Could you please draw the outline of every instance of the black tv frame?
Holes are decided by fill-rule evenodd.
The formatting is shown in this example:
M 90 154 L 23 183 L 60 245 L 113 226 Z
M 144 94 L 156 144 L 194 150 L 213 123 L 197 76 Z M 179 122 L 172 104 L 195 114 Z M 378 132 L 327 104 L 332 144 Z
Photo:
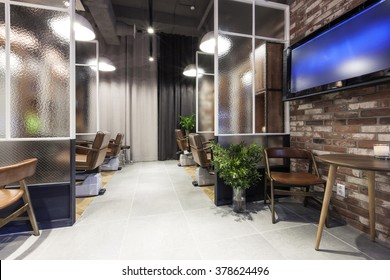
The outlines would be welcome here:
M 333 27 L 361 12 L 377 3 L 381 2 L 381 0 L 368 0 L 348 12 L 325 25 L 299 41 L 290 46 L 284 51 L 283 74 L 283 101 L 287 101 L 297 99 L 301 99 L 306 97 L 340 91 L 363 86 L 377 84 L 390 81 L 390 68 L 360 76 L 331 83 L 326 84 L 296 92 L 291 92 L 291 50 L 296 48 L 329 30 Z

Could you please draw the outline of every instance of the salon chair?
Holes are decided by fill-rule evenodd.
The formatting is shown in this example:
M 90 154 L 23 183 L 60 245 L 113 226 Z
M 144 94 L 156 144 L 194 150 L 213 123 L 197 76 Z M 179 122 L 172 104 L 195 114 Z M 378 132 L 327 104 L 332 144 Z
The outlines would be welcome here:
M 101 171 L 114 171 L 122 169 L 119 165 L 119 154 L 121 153 L 122 141 L 124 136 L 122 133 L 118 133 L 115 139 L 112 139 L 109 141 L 108 148 L 105 160 L 104 159 L 104 163 L 101 167 Z
M 195 165 L 192 155 L 188 150 L 188 138 L 185 137 L 180 129 L 175 129 L 175 134 L 178 147 L 180 151 L 178 152 L 180 155 L 179 162 L 179 166 L 188 166 Z
M 34 212 L 31 202 L 27 185 L 26 184 L 25 179 L 34 175 L 36 170 L 37 162 L 37 158 L 33 158 L 8 166 L 0 167 L 0 210 L 6 211 L 14 205 L 18 205 L 20 207 L 16 209 L 12 209 L 12 213 L 8 213 L 7 217 L 0 219 L 0 228 L 12 221 L 25 220 L 29 220 L 32 226 L 33 232 L 35 236 L 39 236 L 39 231 Z M 19 188 L 7 188 L 6 186 L 16 182 L 19 182 Z M 27 217 L 20 216 L 27 211 Z M 18 204 L 21 199 L 23 203 L 20 205 Z
M 111 136 L 110 132 L 104 132 L 101 131 L 97 132 L 94 141 L 89 145 L 76 145 L 75 165 L 76 167 L 76 181 L 83 181 L 83 184 L 76 184 L 76 197 L 91 196 L 101 194 L 105 191 L 102 187 L 102 181 L 100 171 L 108 150 L 109 141 Z
M 198 166 L 196 170 L 195 177 L 195 181 L 191 182 L 195 186 L 213 185 L 215 182 L 215 176 L 212 167 L 211 160 L 208 156 L 208 152 L 211 148 L 209 146 L 205 146 L 205 144 L 202 140 L 202 137 L 198 134 L 192 132 L 189 136 L 190 145 L 194 160 Z

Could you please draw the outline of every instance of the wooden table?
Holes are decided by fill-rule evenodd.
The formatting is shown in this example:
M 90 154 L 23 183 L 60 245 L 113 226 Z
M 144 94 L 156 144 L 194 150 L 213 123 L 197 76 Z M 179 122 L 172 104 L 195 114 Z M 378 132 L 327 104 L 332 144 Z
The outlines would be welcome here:
M 367 171 L 368 179 L 368 189 L 369 211 L 370 235 L 371 240 L 375 241 L 375 171 L 390 172 L 390 160 L 383 160 L 375 159 L 374 156 L 357 155 L 351 154 L 329 154 L 318 156 L 318 159 L 322 161 L 330 164 L 330 166 L 325 191 L 317 234 L 316 238 L 315 249 L 318 250 L 320 244 L 321 238 L 330 200 L 338 166 L 340 166 Z

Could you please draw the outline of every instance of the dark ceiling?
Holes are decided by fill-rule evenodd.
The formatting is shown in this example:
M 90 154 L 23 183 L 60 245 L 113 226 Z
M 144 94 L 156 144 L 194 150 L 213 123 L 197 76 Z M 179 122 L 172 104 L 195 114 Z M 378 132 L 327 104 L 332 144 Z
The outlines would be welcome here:
M 91 14 L 96 25 L 107 44 L 119 44 L 116 34 L 118 33 L 118 26 L 129 28 L 135 26 L 137 30 L 141 31 L 146 29 L 149 23 L 150 18 L 149 9 L 149 3 L 152 2 L 152 15 L 153 25 L 157 33 L 161 32 L 191 36 L 199 36 L 203 34 L 205 30 L 212 29 L 213 19 L 213 6 L 214 0 L 81 0 L 86 12 Z M 274 2 L 285 4 L 289 4 L 290 0 L 274 0 Z

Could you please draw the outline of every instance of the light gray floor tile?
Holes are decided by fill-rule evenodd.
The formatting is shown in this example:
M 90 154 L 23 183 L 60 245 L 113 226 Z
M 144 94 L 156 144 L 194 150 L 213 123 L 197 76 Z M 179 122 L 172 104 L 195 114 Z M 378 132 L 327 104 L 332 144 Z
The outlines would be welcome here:
M 179 191 L 177 191 L 177 195 L 182 206 L 183 210 L 191 210 L 203 208 L 209 208 L 213 206 L 214 205 L 208 196 L 202 191 L 200 191 L 196 189 L 191 189 L 187 192 Z
M 330 235 L 326 232 L 323 233 L 319 252 L 314 249 L 317 227 L 311 224 L 304 225 L 263 233 L 264 238 L 285 258 L 288 259 L 314 260 L 327 259 L 335 259 L 333 260 L 341 259 L 358 260 L 371 259 L 354 248 L 348 245 L 344 242 Z
M 253 234 L 255 235 L 244 236 L 236 238 L 222 240 L 214 242 L 207 241 L 207 237 L 205 242 L 200 242 L 199 247 L 200 253 L 203 259 L 210 260 L 216 260 L 220 259 L 227 260 L 240 260 L 249 259 L 253 260 L 260 259 L 269 260 L 278 259 L 283 259 L 283 256 L 267 241 L 259 234 Z
M 98 201 L 93 201 L 90 205 L 84 212 L 74 226 L 89 224 L 100 224 L 101 222 L 114 221 L 124 221 L 129 217 L 132 205 L 132 199 L 127 200 L 119 199 L 112 199 L 114 200 Z
M 345 225 L 341 226 L 335 226 L 328 228 L 324 228 L 324 231 L 328 232 L 334 235 L 338 238 L 346 242 L 352 246 L 356 248 L 362 252 L 378 260 L 390 260 L 390 248 L 387 247 L 377 242 L 372 242 L 368 234 L 363 233 L 360 231 L 350 226 Z
M 143 216 L 160 214 L 167 213 L 177 212 L 182 210 L 181 205 L 177 196 L 173 189 L 154 189 L 148 188 L 141 191 L 137 191 L 135 195 L 131 215 L 134 216 Z
M 173 254 L 175 250 L 186 248 L 194 242 L 189 226 L 183 213 L 172 213 L 174 214 L 169 214 L 130 218 L 127 224 L 127 230 L 123 240 L 120 258 L 123 259 L 155 259 L 164 258 L 165 254 Z
M 238 237 L 255 233 L 256 231 L 246 220 L 245 216 L 236 214 L 227 208 L 225 207 L 212 207 L 196 210 L 186 211 L 185 214 L 186 215 L 195 239 L 200 242 L 206 238 L 211 241 L 216 241 L 228 238 Z

